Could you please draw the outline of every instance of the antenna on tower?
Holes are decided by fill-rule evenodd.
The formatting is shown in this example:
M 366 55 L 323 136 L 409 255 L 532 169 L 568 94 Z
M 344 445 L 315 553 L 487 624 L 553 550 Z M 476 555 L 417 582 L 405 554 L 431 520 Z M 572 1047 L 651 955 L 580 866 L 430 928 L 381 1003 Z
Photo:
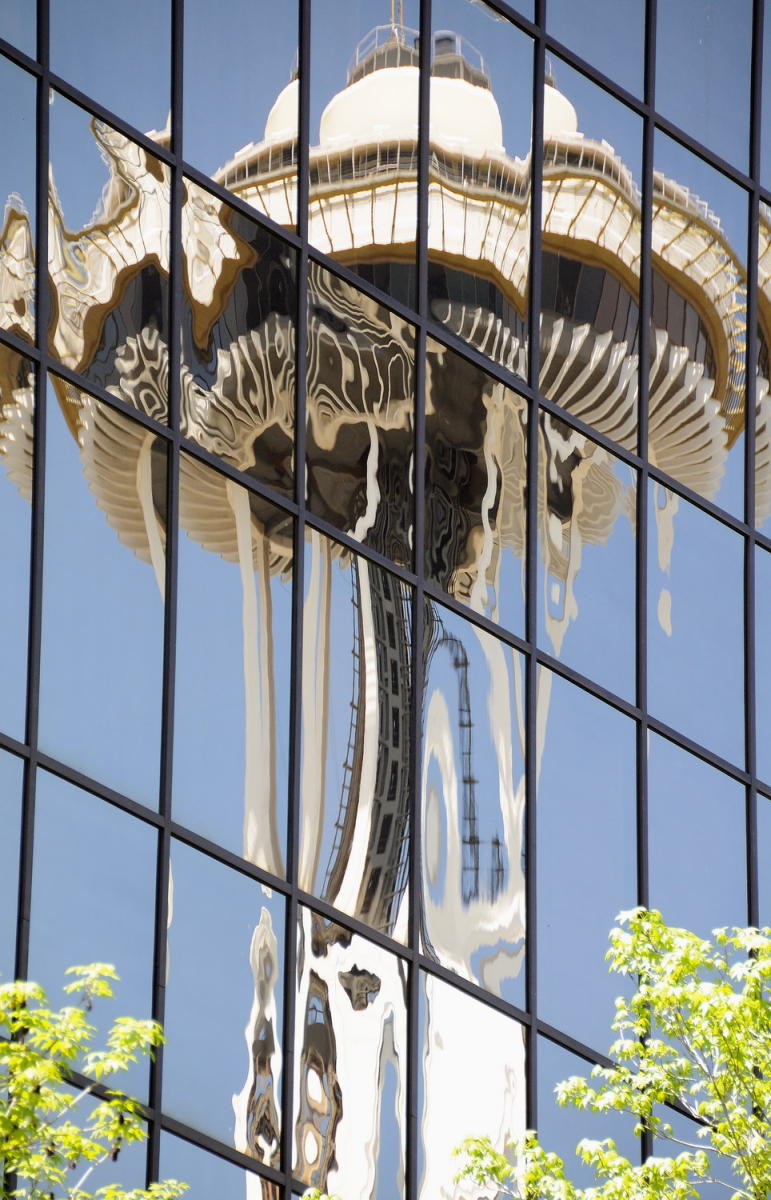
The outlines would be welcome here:
M 404 0 L 391 0 L 391 26 L 404 26 Z

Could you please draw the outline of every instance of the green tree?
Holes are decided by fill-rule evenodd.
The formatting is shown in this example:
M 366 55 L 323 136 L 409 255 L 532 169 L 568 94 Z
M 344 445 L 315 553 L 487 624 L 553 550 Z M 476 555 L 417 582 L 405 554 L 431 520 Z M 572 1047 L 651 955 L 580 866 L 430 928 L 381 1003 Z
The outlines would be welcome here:
M 14 982 L 0 985 L 0 1159 L 4 1172 L 0 1193 L 1 1199 L 50 1200 L 65 1196 L 70 1200 L 175 1200 L 187 1186 L 172 1180 L 129 1191 L 117 1185 L 99 1186 L 95 1192 L 88 1191 L 94 1172 L 104 1163 L 116 1161 L 123 1147 L 147 1137 L 140 1104 L 107 1084 L 141 1057 L 151 1056 L 163 1038 L 160 1026 L 152 1021 L 121 1017 L 113 1023 L 102 1050 L 91 1048 L 96 1029 L 88 1019 L 94 999 L 113 996 L 110 981 L 119 978 L 111 965 L 99 963 L 68 969 L 73 978 L 64 991 L 79 998 L 77 1003 L 58 1009 L 51 1008 L 43 988 L 35 982 Z M 94 1081 L 82 1087 L 72 1086 L 75 1069 Z
M 699 1186 L 716 1182 L 738 1200 L 764 1200 L 771 1195 L 771 1007 L 769 991 L 771 972 L 771 931 L 739 928 L 715 930 L 711 942 L 682 929 L 668 927 L 658 912 L 639 909 L 618 917 L 620 925 L 610 933 L 609 970 L 636 982 L 632 997 L 617 999 L 613 1028 L 618 1036 L 609 1050 L 614 1066 L 593 1068 L 590 1079 L 573 1077 L 557 1086 L 558 1103 L 598 1113 L 621 1112 L 634 1117 L 636 1133 L 646 1131 L 678 1148 L 671 1156 L 651 1157 L 636 1166 L 620 1154 L 612 1140 L 583 1140 L 576 1149 L 581 1160 L 595 1170 L 597 1183 L 585 1190 L 570 1182 L 562 1159 L 542 1147 L 532 1131 L 510 1148 L 513 1164 L 485 1138 L 470 1138 L 458 1150 L 464 1164 L 457 1177 L 524 1200 L 685 1200 L 700 1196 Z M 693 1141 L 684 1140 L 673 1128 L 664 1105 L 677 1106 L 698 1124 Z

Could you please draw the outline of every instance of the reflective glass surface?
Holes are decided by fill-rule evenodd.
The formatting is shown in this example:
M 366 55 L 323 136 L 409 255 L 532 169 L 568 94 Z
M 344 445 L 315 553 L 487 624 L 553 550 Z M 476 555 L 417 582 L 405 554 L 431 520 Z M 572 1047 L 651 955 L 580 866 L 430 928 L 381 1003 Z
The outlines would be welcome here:
M 642 123 L 635 114 L 559 59 L 550 59 L 544 97 L 544 173 L 542 197 L 542 251 L 540 391 L 591 426 L 633 451 L 637 445 L 638 355 Z
M 19 48 L 32 57 L 36 57 L 36 35 L 37 13 L 36 4 L 26 0 L 5 0 L 0 13 L 0 36 Z
M 293 430 L 295 395 L 295 320 L 296 302 L 295 253 L 282 241 L 190 180 L 186 180 L 182 222 L 183 254 L 183 305 L 181 399 L 181 433 L 224 461 L 288 495 L 293 495 Z
M 629 699 L 633 698 L 635 682 L 635 624 L 636 472 L 616 457 L 545 410 L 540 421 L 539 495 L 538 644 L 573 668 Z
M 164 1053 L 164 1107 L 170 1114 L 257 1159 L 277 1167 L 280 1145 L 281 1034 L 283 1011 L 283 950 L 285 903 L 261 884 L 176 841 L 172 844 L 165 1023 L 166 1045 Z
M 105 4 L 103 0 L 50 0 L 51 69 L 133 125 L 157 140 L 168 140 L 171 84 L 171 0 L 132 0 L 131 5 Z
M 3 683 L 0 689 L 0 730 L 20 740 L 24 739 L 27 670 L 31 515 L 34 399 L 35 374 L 31 363 L 6 347 L 0 345 L 0 528 L 2 532 L 3 561 L 0 591 L 0 655 Z
M 404 1194 L 406 1126 L 407 964 L 382 948 L 301 906 L 299 910 L 295 1050 L 294 1176 L 305 1183 L 342 1196 L 367 1196 L 375 1200 L 396 1200 Z
M 729 5 L 722 0 L 679 0 L 657 6 L 656 47 L 656 107 L 663 115 L 682 127 L 686 132 L 741 169 L 747 169 L 752 19 L 752 0 L 733 0 Z
M 771 798 L 760 793 L 757 798 L 757 835 L 759 870 L 759 926 L 764 927 L 771 927 L 771 871 L 767 868 L 771 858 Z
M 122 134 L 54 92 L 50 110 L 49 281 L 52 314 L 48 336 L 50 351 L 68 366 L 153 418 L 165 420 L 167 407 L 169 206 L 170 172 L 166 166 Z
M 433 319 L 516 374 L 527 376 L 527 313 L 529 289 L 533 40 L 485 5 L 464 0 L 436 0 L 432 7 L 433 37 L 431 70 L 428 252 L 429 256 L 429 312 Z
M 3 209 L 0 224 L 0 326 L 28 342 L 35 339 L 35 302 L 36 166 L 35 156 L 36 100 L 36 79 L 0 55 L 0 90 L 7 108 L 13 115 L 0 124 L 0 203 Z
M 159 1175 L 161 1179 L 176 1179 L 186 1181 L 190 1187 L 185 1194 L 188 1200 L 244 1200 L 244 1195 L 250 1200 L 280 1200 L 281 1192 L 277 1186 L 248 1173 L 235 1165 L 184 1140 L 163 1132 L 161 1139 Z
M 547 11 L 547 26 L 551 34 L 612 79 L 633 93 L 641 96 L 643 89 L 645 0 L 549 0 Z
M 409 564 L 412 557 L 414 362 L 414 328 L 333 274 L 311 263 L 309 268 L 307 382 L 308 437 L 307 442 L 307 498 L 311 511 L 400 564 Z
M 422 865 L 424 950 L 444 966 L 516 1004 L 524 1005 L 524 965 L 526 926 L 524 842 L 525 771 L 524 766 L 524 661 L 518 651 L 431 600 L 425 606 L 422 773 Z
M 380 568 L 347 551 L 319 533 L 308 530 L 306 545 L 303 656 L 303 717 L 299 886 L 400 940 L 406 937 L 410 791 L 411 633 L 411 589 Z
M 755 641 L 755 693 L 757 728 L 756 751 L 758 776 L 771 783 L 771 554 L 758 546 L 755 551 L 755 602 L 757 634 Z
M 456 599 L 520 635 L 524 633 L 527 403 L 521 396 L 457 354 L 429 338 L 427 351 L 425 556 L 427 577 Z
M 745 411 L 747 195 L 743 189 L 667 136 L 657 132 L 654 149 L 652 322 L 649 385 L 649 456 L 652 463 L 688 487 L 740 517 L 744 515 L 744 445 Z
M 311 39 L 309 187 L 308 235 L 310 242 L 403 302 L 415 305 L 415 250 L 417 213 L 418 57 L 419 0 L 395 0 L 389 8 L 382 0 L 314 0 Z
M 635 726 L 628 718 L 545 669 L 538 674 L 538 735 L 542 758 L 539 764 L 537 814 L 538 1016 L 603 1053 L 606 1048 L 614 998 L 619 990 L 619 979 L 609 977 L 604 960 L 608 931 L 617 912 L 634 906 L 637 898 L 636 861 Z M 568 981 L 580 981 L 580 986 L 566 986 Z
M 755 525 L 767 535 L 771 532 L 771 205 L 761 200 L 759 206 L 758 241 L 758 323 L 757 332 L 755 458 Z M 771 60 L 768 67 L 771 72 Z
M 293 2 L 269 6 L 249 0 L 228 0 L 214 11 L 208 0 L 186 0 L 184 19 L 184 61 L 183 148 L 184 158 L 279 224 L 292 227 L 296 221 L 298 93 L 297 58 L 298 4 Z
M 650 905 L 660 910 L 668 923 L 690 929 L 705 937 L 714 927 L 747 924 L 745 787 L 656 734 L 649 735 L 648 790 Z
M 286 514 L 189 455 L 181 455 L 175 716 L 174 819 L 277 875 L 284 871 L 288 777 L 289 692 L 291 636 L 292 519 Z
M 418 1107 L 419 1136 L 418 1149 L 419 1200 L 453 1200 L 458 1195 L 453 1179 L 459 1165 L 452 1152 L 468 1135 L 489 1137 L 498 1151 L 505 1151 L 512 1141 L 523 1136 L 526 1126 L 525 1075 L 526 1071 L 525 1030 L 517 1021 L 482 1004 L 443 981 L 421 972 L 419 1000 L 420 1012 Z
M 719 754 L 741 765 L 744 758 L 743 644 L 743 542 L 736 533 L 662 486 L 651 482 L 649 503 L 648 590 L 648 674 L 649 706 L 653 714 Z
M 771 188 L 771 147 L 769 143 L 768 131 L 771 126 L 771 22 L 767 18 L 764 22 L 763 45 L 763 75 L 762 102 L 760 111 L 761 123 L 761 131 L 765 130 L 765 136 L 761 137 L 760 183 L 768 189 Z
M 100 999 L 89 1017 L 102 1041 L 111 1022 L 126 1012 L 137 1018 L 150 1017 L 153 951 L 157 835 L 150 826 L 41 769 L 37 772 L 29 975 L 49 989 L 53 1004 L 63 1003 L 64 972 L 70 965 L 97 962 L 114 963 L 121 978 L 112 999 Z M 143 1059 L 122 1076 L 118 1085 L 144 1098 L 147 1089 L 148 1063 Z
M 146 804 L 156 805 L 159 769 L 165 563 L 166 452 L 154 435 L 117 411 L 58 380 L 49 385 L 45 478 L 47 511 L 44 559 L 40 739 L 44 751 Z
M 0 982 L 4 982 L 15 976 L 16 925 L 17 920 L 20 846 L 22 806 L 23 760 L 0 750 L 0 827 L 3 831 L 3 836 L 0 840 Z

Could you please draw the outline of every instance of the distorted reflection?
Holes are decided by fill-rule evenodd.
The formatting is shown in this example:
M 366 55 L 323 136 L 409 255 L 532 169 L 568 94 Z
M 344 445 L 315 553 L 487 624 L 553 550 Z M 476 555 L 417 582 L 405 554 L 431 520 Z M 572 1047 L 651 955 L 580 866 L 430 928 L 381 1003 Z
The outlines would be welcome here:
M 431 975 L 421 974 L 420 988 L 419 1097 L 419 1200 L 456 1200 L 459 1192 L 453 1181 L 458 1165 L 454 1150 L 470 1134 L 489 1137 L 498 1151 L 505 1153 L 526 1131 L 526 1070 L 525 1029 L 519 1023 Z
M 756 405 L 755 524 L 767 534 L 770 525 L 771 511 L 771 205 L 761 200 L 759 205 L 758 250 L 758 311 Z
M 303 733 L 299 885 L 383 931 L 401 939 L 406 936 L 410 790 L 411 636 L 411 589 L 386 571 L 347 551 L 319 533 L 309 530 L 306 543 L 303 657 Z
M 345 1196 L 365 1196 L 375 1200 L 396 1200 L 403 1195 L 406 1127 L 407 965 L 390 952 L 301 906 L 298 921 L 297 1014 L 295 1057 L 294 1176 L 304 1183 Z
M 34 77 L 0 55 L 0 90 L 13 117 L 0 125 L 0 203 L 3 209 L 0 224 L 0 326 L 26 341 L 35 341 L 35 259 L 34 246 L 36 215 L 36 191 L 35 136 L 36 98 Z M 8 9 L 5 5 L 0 21 L 6 20 Z M 34 7 L 24 4 L 25 8 L 34 11 Z
M 431 601 L 426 605 L 424 728 L 422 782 L 424 948 L 428 954 L 465 977 L 514 1002 L 522 1004 L 525 939 L 524 816 L 525 790 L 524 751 L 524 670 L 520 654 L 495 637 Z
M 31 363 L 5 346 L 0 346 L 0 525 L 3 541 L 3 582 L 0 591 L 0 644 L 3 668 L 3 686 L 0 690 L 0 729 L 20 741 L 24 739 L 25 724 L 30 568 L 30 501 L 32 489 L 32 444 L 35 374 Z

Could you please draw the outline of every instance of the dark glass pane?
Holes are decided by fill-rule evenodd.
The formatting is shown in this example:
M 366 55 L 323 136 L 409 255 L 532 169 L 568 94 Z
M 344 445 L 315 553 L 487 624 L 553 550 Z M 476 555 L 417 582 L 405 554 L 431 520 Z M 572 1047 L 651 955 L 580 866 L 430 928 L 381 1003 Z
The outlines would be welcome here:
M 752 0 L 734 0 L 730 5 L 718 0 L 679 0 L 658 5 L 656 39 L 656 104 L 659 111 L 724 158 L 734 163 L 741 169 L 747 170 L 749 143 L 750 68 L 752 31 Z
M 757 301 L 758 309 L 756 381 L 755 504 L 755 522 L 757 527 L 767 534 L 771 528 L 771 205 L 761 200 L 759 206 L 758 251 L 758 290 Z M 767 127 L 771 130 L 771 116 Z
M 63 1003 L 64 972 L 70 965 L 97 962 L 114 963 L 121 977 L 113 1000 L 98 1000 L 90 1017 L 102 1042 L 111 1021 L 126 1012 L 139 1019 L 150 1016 L 153 954 L 157 836 L 152 827 L 43 770 L 37 773 L 29 974 L 49 989 L 53 1004 Z M 116 1079 L 116 1085 L 146 1095 L 149 1065 L 145 1059 Z
M 635 632 L 636 472 L 612 454 L 546 411 L 541 414 L 539 473 L 539 581 L 541 596 L 538 610 L 539 644 L 580 672 L 629 699 L 633 698 L 635 681 Z
M 580 1162 L 575 1153 L 578 1143 L 584 1138 L 595 1140 L 613 1138 L 618 1151 L 634 1164 L 640 1162 L 640 1145 L 633 1132 L 635 1119 L 616 1112 L 593 1113 L 589 1111 L 559 1106 L 554 1093 L 557 1084 L 573 1076 L 589 1077 L 592 1064 L 541 1036 L 538 1040 L 538 1136 L 543 1147 L 548 1151 L 557 1153 L 565 1162 L 567 1178 L 578 1187 L 595 1187 L 598 1182 L 592 1169 Z M 613 1036 L 608 1025 L 607 1044 Z M 620 986 L 616 976 L 616 990 Z
M 741 517 L 744 511 L 744 456 L 747 200 L 744 190 L 665 135 L 656 134 L 653 206 L 653 270 L 648 453 L 652 462 L 690 488 Z
M 526 1070 L 525 1029 L 519 1023 L 439 979 L 421 972 L 418 1086 L 418 1200 L 450 1200 L 459 1194 L 452 1182 L 459 1165 L 452 1152 L 467 1136 L 488 1136 L 498 1151 L 505 1151 L 526 1129 Z
M 547 11 L 547 23 L 550 33 L 576 53 L 627 89 L 641 96 L 643 89 L 645 0 L 549 0 Z
M 648 672 L 649 704 L 652 714 L 719 754 L 741 765 L 744 757 L 743 618 L 743 541 L 731 530 L 659 484 L 652 484 L 649 501 L 648 590 Z
M 23 760 L 0 750 L 0 827 L 4 831 L 0 841 L 0 981 L 4 982 L 14 977 L 18 897 L 23 773 Z
M 311 31 L 309 237 L 312 243 L 402 302 L 415 305 L 415 254 L 417 211 L 418 47 L 419 0 L 399 0 L 391 5 L 391 20 L 387 25 L 388 7 L 382 0 L 314 0 Z
M 41 749 L 146 804 L 157 805 L 160 741 L 165 561 L 166 452 L 154 435 L 119 412 L 56 379 L 49 388 L 46 454 L 46 530 L 44 559 L 40 731 Z
M 35 303 L 36 167 L 35 143 L 37 106 L 35 78 L 0 55 L 0 92 L 4 98 L 8 117 L 0 127 L 0 203 L 3 207 L 0 222 L 0 325 L 22 339 L 32 342 L 35 338 Z
M 132 0 L 131 5 L 105 4 L 103 0 L 50 0 L 50 37 L 52 70 L 128 122 L 161 142 L 169 141 L 171 79 L 171 0 Z
M 273 873 L 283 874 L 286 832 L 292 595 L 292 518 L 195 459 L 182 454 L 180 478 L 180 525 L 176 644 L 174 818 Z
M 36 57 L 37 49 L 36 25 L 37 7 L 35 3 L 30 0 L 5 0 L 0 13 L 0 36 L 19 48 L 31 57 Z
M 303 907 L 299 908 L 295 1051 L 294 1177 L 342 1197 L 366 1196 L 376 1200 L 397 1200 L 404 1195 L 406 1125 L 407 1043 L 407 966 L 402 960 L 380 947 Z
M 398 563 L 409 564 L 412 556 L 414 364 L 414 327 L 333 274 L 310 263 L 308 299 L 307 405 L 308 409 L 307 474 L 308 505 L 314 513 Z
M 746 843 L 745 787 L 661 737 L 651 734 L 649 744 L 649 847 L 650 903 L 662 912 L 667 923 L 688 928 L 705 937 L 715 927 L 747 924 Z
M 171 910 L 168 940 L 169 962 L 166 992 L 164 1071 L 164 1109 L 172 1115 L 255 1158 L 277 1167 L 280 1146 L 281 1044 L 283 993 L 285 903 L 261 884 L 180 843 L 173 842 L 171 866 Z
M 430 130 L 429 229 L 429 309 L 432 317 L 463 339 L 518 375 L 526 378 L 529 281 L 533 40 L 486 5 L 455 0 L 435 0 L 432 11 L 433 29 Z
M 547 397 L 629 450 L 637 449 L 638 354 L 642 124 L 635 114 L 560 60 L 551 60 L 544 96 L 544 176 L 542 202 L 541 364 L 540 389 Z
M 33 442 L 35 374 L 31 363 L 6 347 L 0 347 L 0 525 L 3 541 L 2 585 L 0 589 L 0 658 L 2 662 L 2 686 L 0 690 L 0 729 L 19 740 L 24 740 L 27 670 L 30 551 L 31 500 L 33 480 Z
M 306 539 L 303 657 L 303 723 L 299 886 L 400 940 L 406 938 L 411 746 L 411 589 L 382 569 L 350 553 L 315 531 L 307 530 Z
M 295 253 L 282 240 L 187 179 L 183 212 L 183 293 L 181 433 L 229 464 L 292 497 L 295 384 L 295 330 L 296 292 Z
M 538 675 L 539 745 L 543 745 L 538 787 L 537 829 L 538 937 L 538 1016 L 604 1053 L 608 1044 L 614 997 L 620 991 L 618 979 L 609 977 L 604 959 L 609 931 L 618 912 L 634 906 L 637 898 L 636 863 L 635 726 L 627 717 L 544 669 Z
M 167 419 L 168 285 L 170 172 L 166 166 L 129 139 L 58 94 L 52 93 L 50 137 L 49 268 L 52 314 L 49 330 L 49 348 L 64 364 L 157 420 Z
M 519 1005 L 524 1005 L 525 905 L 524 822 L 525 780 L 523 711 L 524 697 L 524 663 L 519 653 L 491 635 L 431 601 L 426 604 L 423 718 L 422 812 L 423 839 L 423 939 L 425 952 L 458 974 Z
M 520 635 L 524 634 L 527 401 L 467 360 L 429 339 L 427 365 L 426 439 L 426 571 L 429 578 L 456 599 Z
M 269 7 L 251 0 L 228 0 L 214 11 L 209 0 L 186 0 L 184 26 L 184 158 L 282 226 L 296 225 L 298 93 L 297 62 L 298 0 Z
M 161 1133 L 159 1178 L 164 1179 L 176 1179 L 188 1183 L 189 1187 L 185 1194 L 187 1200 L 232 1200 L 263 1200 L 280 1200 L 282 1193 L 278 1186 L 247 1172 L 231 1163 L 191 1143 L 167 1133 Z

